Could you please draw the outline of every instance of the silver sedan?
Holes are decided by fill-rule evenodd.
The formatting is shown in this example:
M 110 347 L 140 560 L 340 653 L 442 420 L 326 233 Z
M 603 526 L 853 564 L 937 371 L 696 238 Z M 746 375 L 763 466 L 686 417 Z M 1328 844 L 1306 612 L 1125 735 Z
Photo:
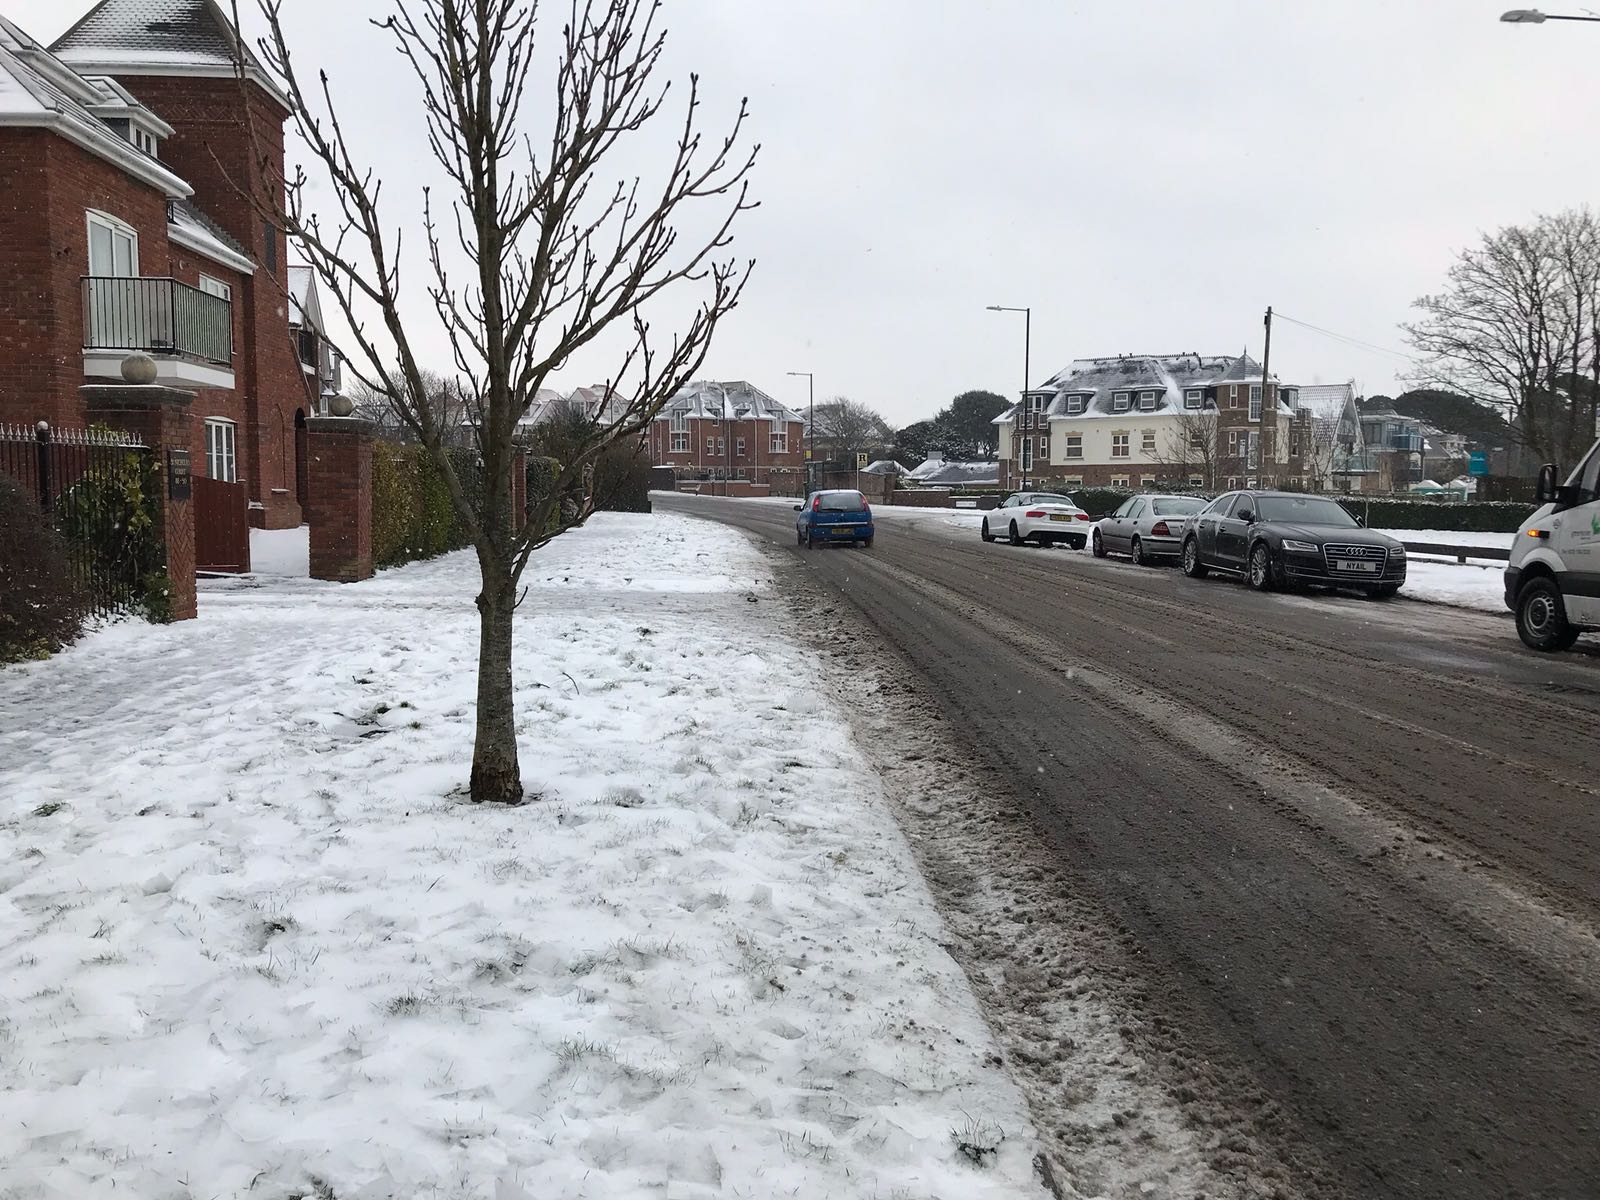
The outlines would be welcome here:
M 1183 524 L 1186 517 L 1201 510 L 1208 502 L 1201 497 L 1149 494 L 1131 497 L 1112 513 L 1097 522 L 1092 534 L 1092 550 L 1095 556 L 1104 557 L 1113 553 L 1130 555 L 1136 564 L 1147 565 L 1160 558 L 1176 558 L 1181 554 Z

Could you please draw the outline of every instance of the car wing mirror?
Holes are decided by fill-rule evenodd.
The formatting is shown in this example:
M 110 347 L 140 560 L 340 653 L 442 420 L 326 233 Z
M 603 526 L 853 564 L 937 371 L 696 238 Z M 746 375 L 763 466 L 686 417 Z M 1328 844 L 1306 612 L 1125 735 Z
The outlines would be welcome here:
M 793 505 L 793 511 L 800 512 L 804 511 L 804 506 L 800 504 Z
M 1249 524 L 1255 520 L 1255 513 L 1249 509 L 1243 509 L 1237 515 L 1237 519 Z

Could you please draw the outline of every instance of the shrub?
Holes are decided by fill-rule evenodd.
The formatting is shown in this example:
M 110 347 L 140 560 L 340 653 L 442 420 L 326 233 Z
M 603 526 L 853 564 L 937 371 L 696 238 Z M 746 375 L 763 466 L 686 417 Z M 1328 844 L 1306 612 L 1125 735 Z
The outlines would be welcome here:
M 622 512 L 650 512 L 651 464 L 642 444 L 629 445 L 617 443 L 604 450 L 595 462 L 593 483 L 595 510 Z
M 68 546 L 43 515 L 30 492 L 12 480 L 0 476 L 0 664 L 53 654 L 80 634 L 88 601 L 73 572 Z
M 445 477 L 422 445 L 381 442 L 374 446 L 372 472 L 373 563 L 381 568 L 436 556 L 468 545 L 467 533 L 455 513 Z M 451 450 L 452 464 L 471 504 L 482 505 L 482 474 L 473 451 Z
M 1535 505 L 1509 502 L 1480 502 L 1446 503 L 1421 500 L 1376 498 L 1365 500 L 1358 496 L 1338 496 L 1344 507 L 1371 527 L 1381 529 L 1421 529 L 1499 533 L 1514 533 L 1536 509 Z
M 165 548 L 157 528 L 160 480 L 155 454 L 113 450 L 95 462 L 55 499 L 54 525 L 71 549 L 92 590 L 107 607 L 130 608 L 155 623 L 171 621 L 171 586 L 165 563 Z M 99 425 L 94 431 L 108 434 L 112 431 Z

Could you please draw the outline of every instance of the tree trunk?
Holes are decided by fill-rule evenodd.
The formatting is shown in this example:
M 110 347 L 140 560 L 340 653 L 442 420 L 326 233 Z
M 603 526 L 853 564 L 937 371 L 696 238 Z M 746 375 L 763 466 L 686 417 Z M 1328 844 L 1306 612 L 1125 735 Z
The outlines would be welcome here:
M 509 579 L 490 581 L 487 577 L 477 602 L 480 612 L 480 643 L 475 744 L 469 791 L 473 802 L 520 803 L 523 799 L 516 737 L 512 667 L 513 621 L 515 610 L 514 585 Z

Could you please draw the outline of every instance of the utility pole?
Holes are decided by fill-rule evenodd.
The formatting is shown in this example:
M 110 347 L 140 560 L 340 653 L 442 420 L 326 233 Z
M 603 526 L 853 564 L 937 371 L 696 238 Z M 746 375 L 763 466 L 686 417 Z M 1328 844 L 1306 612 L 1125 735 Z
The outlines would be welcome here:
M 1268 389 L 1273 308 L 1269 305 L 1264 316 L 1265 338 L 1262 366 L 1262 392 L 1260 416 L 1261 425 L 1258 455 L 1257 480 L 1258 486 L 1265 486 L 1265 474 L 1267 462 L 1267 443 Z M 1276 433 L 1276 401 L 1272 403 L 1273 428 Z M 1248 483 L 1248 459 L 1246 465 L 1246 483 Z
M 1024 378 L 1017 411 L 1017 418 L 1013 426 L 1013 452 L 1017 461 L 1020 478 L 1016 490 L 1027 490 L 1026 471 L 1022 465 L 1022 431 L 1028 416 L 1027 407 L 1027 393 L 1031 376 L 1030 356 L 1031 352 L 1031 307 L 1020 307 L 989 305 L 987 310 L 1001 312 L 1022 312 L 1025 318 Z

